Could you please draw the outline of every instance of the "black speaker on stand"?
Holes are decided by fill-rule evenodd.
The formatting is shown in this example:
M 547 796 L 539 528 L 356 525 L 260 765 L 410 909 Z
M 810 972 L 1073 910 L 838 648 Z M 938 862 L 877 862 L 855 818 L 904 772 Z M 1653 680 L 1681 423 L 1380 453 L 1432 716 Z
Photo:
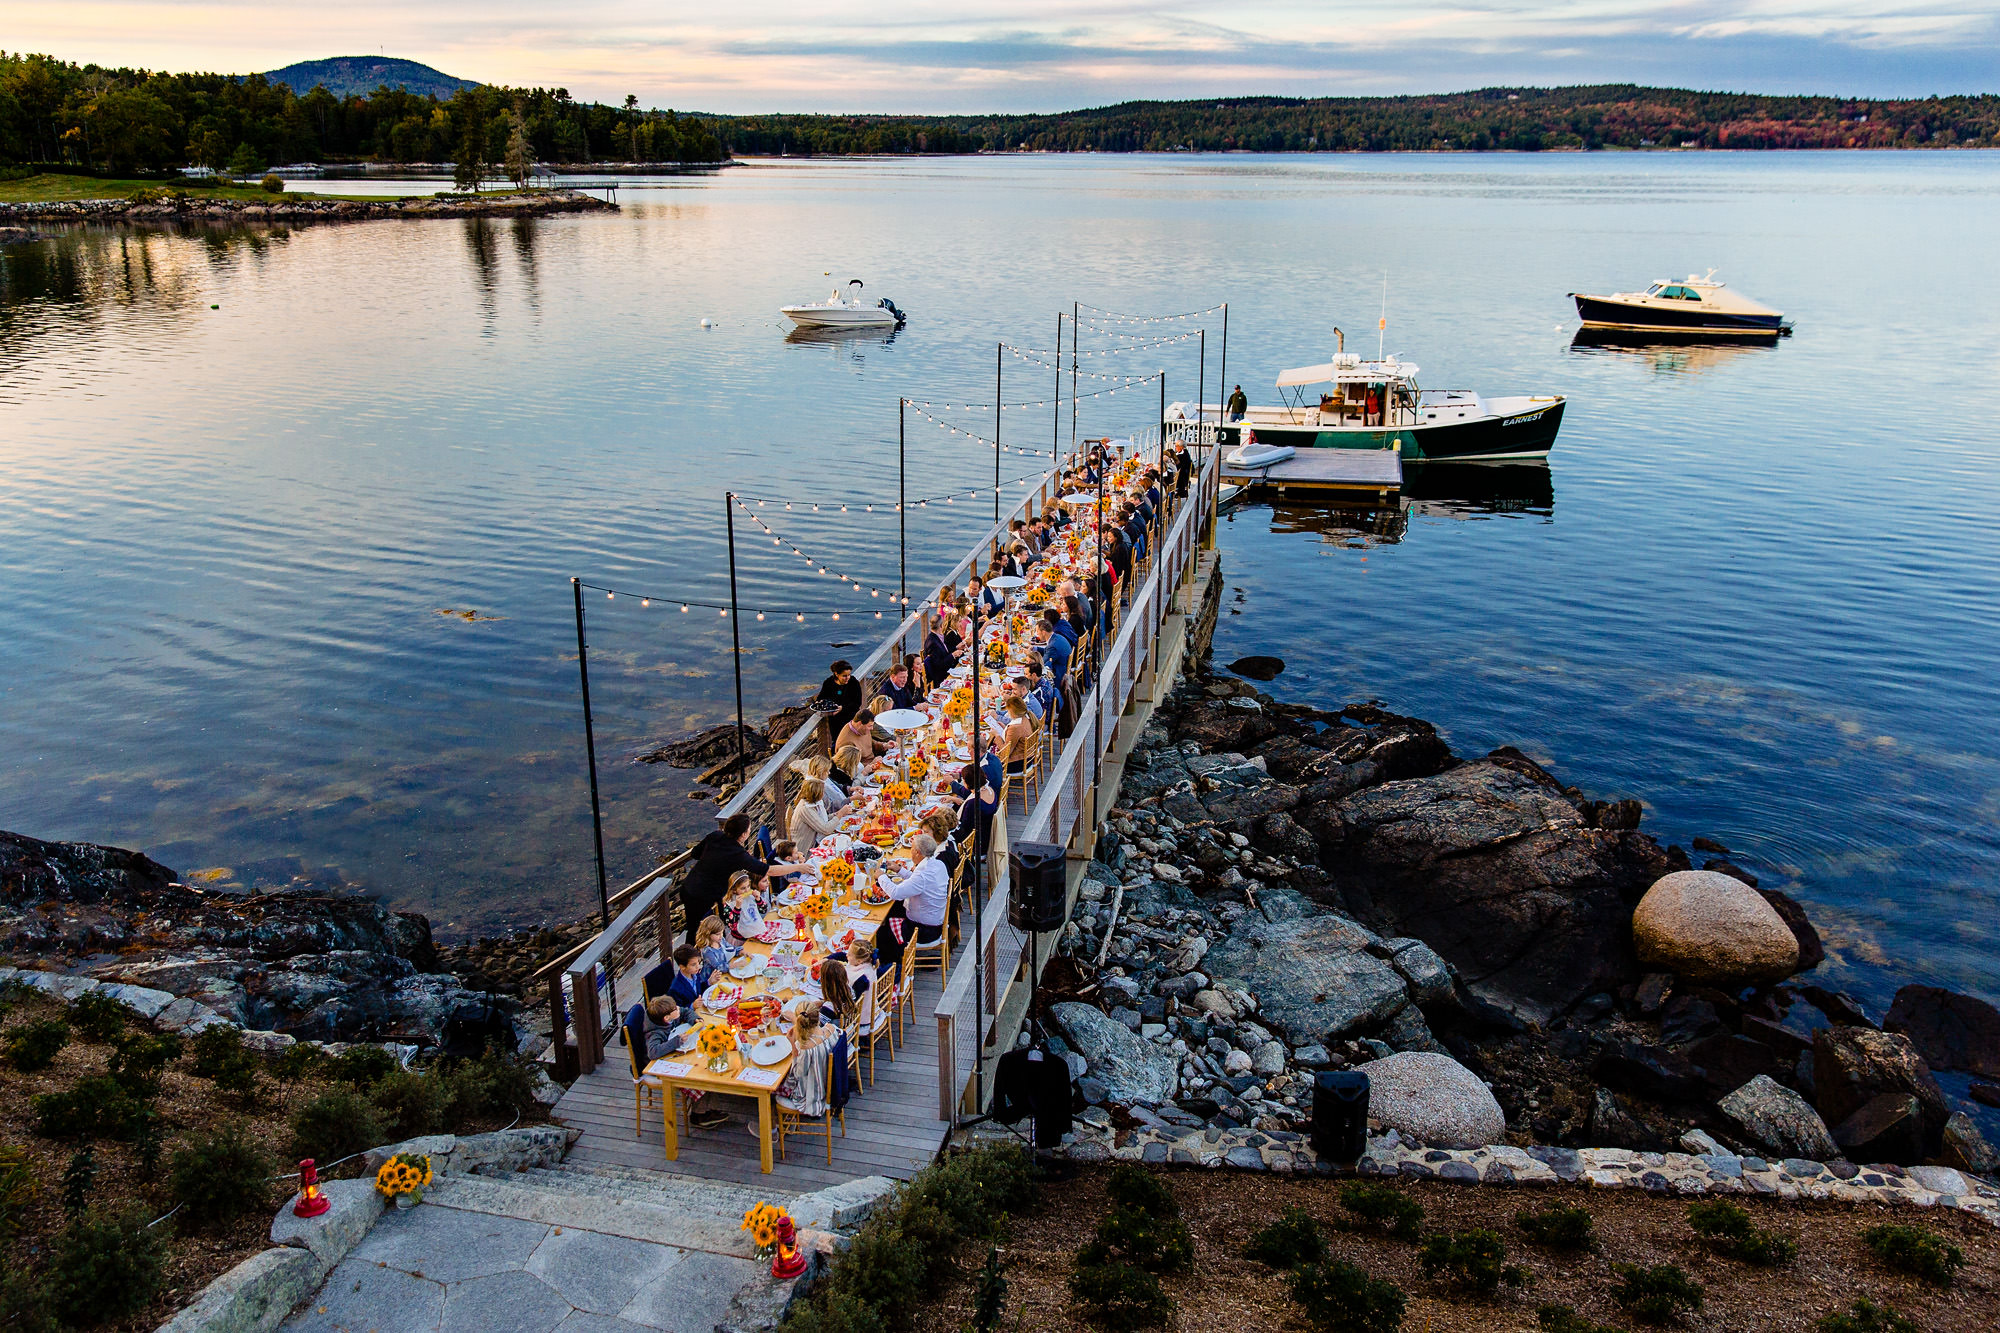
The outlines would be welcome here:
M 1009 924 L 1020 931 L 1043 932 L 1061 929 L 1066 912 L 1066 850 L 1060 843 L 1021 843 L 1010 848 Z
M 1310 1138 L 1315 1152 L 1323 1160 L 1342 1163 L 1357 1162 L 1366 1146 L 1370 1086 L 1367 1074 L 1359 1070 L 1324 1070 L 1315 1075 Z

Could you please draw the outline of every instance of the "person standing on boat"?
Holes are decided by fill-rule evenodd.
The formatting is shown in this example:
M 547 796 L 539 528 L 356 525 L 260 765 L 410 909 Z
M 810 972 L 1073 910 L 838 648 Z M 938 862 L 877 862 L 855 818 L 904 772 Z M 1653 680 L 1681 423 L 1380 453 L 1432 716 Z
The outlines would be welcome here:
M 1247 397 L 1239 383 L 1234 388 L 1227 401 L 1227 409 L 1231 421 L 1242 421 L 1247 413 Z

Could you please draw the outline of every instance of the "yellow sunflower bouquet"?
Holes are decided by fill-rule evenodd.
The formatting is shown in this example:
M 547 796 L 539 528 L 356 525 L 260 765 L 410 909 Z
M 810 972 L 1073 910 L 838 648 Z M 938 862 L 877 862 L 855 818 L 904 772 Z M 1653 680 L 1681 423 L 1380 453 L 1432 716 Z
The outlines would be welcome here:
M 711 1023 L 702 1027 L 697 1037 L 696 1049 L 708 1059 L 711 1069 L 717 1072 L 724 1070 L 737 1045 L 735 1037 L 726 1024 Z
M 398 1208 L 410 1207 L 422 1200 L 422 1190 L 432 1182 L 433 1173 L 429 1158 L 423 1154 L 403 1153 L 393 1157 L 378 1170 L 375 1181 L 375 1188 L 394 1202 Z
M 801 905 L 802 912 L 811 921 L 822 923 L 830 918 L 833 908 L 833 899 L 829 894 L 822 892 L 809 896 Z
M 842 857 L 832 857 L 823 863 L 818 872 L 822 887 L 835 893 L 844 892 L 851 887 L 854 881 L 854 866 Z
M 913 795 L 912 786 L 907 782 L 899 779 L 886 784 L 882 793 L 886 801 L 895 806 L 901 806 L 909 802 Z
M 780 1222 L 789 1220 L 787 1209 L 767 1203 L 758 1203 L 745 1213 L 740 1229 L 749 1232 L 760 1257 L 767 1257 L 774 1253 L 782 1237 Z
M 907 770 L 910 778 L 914 781 L 921 781 L 929 775 L 930 765 L 928 758 L 921 753 L 911 755 L 907 762 Z

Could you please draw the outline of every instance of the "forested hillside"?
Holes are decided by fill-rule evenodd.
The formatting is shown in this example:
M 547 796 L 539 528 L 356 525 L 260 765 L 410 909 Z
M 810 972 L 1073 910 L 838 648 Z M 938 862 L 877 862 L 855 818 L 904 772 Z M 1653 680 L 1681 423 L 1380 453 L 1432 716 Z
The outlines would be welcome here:
M 574 101 L 566 90 L 469 86 L 444 97 L 386 88 L 340 96 L 319 85 L 302 94 L 259 75 L 177 74 L 76 65 L 44 56 L 0 53 L 0 161 L 126 172 L 202 164 L 242 173 L 291 162 L 491 162 L 501 157 L 518 128 L 534 160 L 557 164 L 592 162 L 710 163 L 738 154 L 960 153 L 1002 151 L 1373 151 L 1700 148 L 1736 149 L 2000 146 L 2000 95 L 1891 101 L 1706 93 L 1620 85 L 1395 97 L 1322 99 L 1242 98 L 1193 102 L 1138 102 L 1064 113 L 1019 116 L 695 115 L 640 109 L 632 96 L 620 106 Z

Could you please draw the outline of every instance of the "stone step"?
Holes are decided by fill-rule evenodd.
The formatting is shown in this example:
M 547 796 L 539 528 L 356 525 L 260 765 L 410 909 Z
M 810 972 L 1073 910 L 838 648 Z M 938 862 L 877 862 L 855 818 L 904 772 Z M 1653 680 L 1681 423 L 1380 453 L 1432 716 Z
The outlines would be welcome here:
M 630 1183 L 645 1187 L 675 1191 L 692 1189 L 718 1195 L 726 1194 L 745 1201 L 744 1206 L 762 1200 L 781 1202 L 793 1192 L 765 1184 L 754 1187 L 729 1184 L 637 1167 L 595 1162 L 581 1163 L 566 1160 L 550 1168 L 565 1173 Z
M 507 1178 L 545 1188 L 598 1197 L 624 1199 L 721 1221 L 732 1217 L 739 1221 L 746 1210 L 762 1199 L 760 1195 L 747 1190 L 695 1181 L 673 1182 L 664 1184 L 613 1177 L 555 1167 L 531 1169 Z
M 584 1191 L 568 1181 L 555 1185 L 522 1179 L 533 1173 L 521 1172 L 500 1179 L 468 1175 L 439 1177 L 425 1193 L 426 1204 L 624 1237 L 629 1239 L 742 1258 L 754 1258 L 754 1245 L 740 1226 L 741 1210 L 720 1219 L 697 1210 Z

